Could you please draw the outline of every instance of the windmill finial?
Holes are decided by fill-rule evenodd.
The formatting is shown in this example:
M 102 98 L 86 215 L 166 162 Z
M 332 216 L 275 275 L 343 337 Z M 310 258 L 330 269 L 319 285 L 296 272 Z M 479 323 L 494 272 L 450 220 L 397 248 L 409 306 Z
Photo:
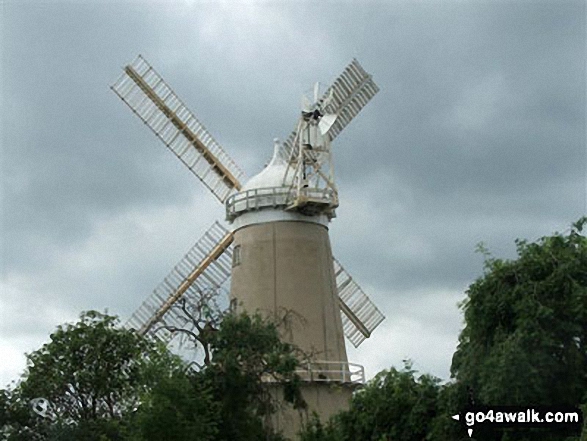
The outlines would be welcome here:
M 280 141 L 278 137 L 273 139 L 274 145 L 274 149 L 272 161 L 276 160 L 277 159 L 283 159 L 282 156 L 282 146 Z

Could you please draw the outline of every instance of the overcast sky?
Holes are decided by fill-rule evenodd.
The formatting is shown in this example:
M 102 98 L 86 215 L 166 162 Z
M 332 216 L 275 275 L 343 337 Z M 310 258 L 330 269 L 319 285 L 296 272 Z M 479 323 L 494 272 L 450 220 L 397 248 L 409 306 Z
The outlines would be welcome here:
M 142 53 L 250 177 L 259 171 L 271 154 L 273 137 L 286 137 L 298 116 L 300 97 L 316 80 L 329 84 L 355 56 L 382 90 L 334 142 L 335 162 L 341 205 L 330 229 L 334 253 L 388 318 L 358 350 L 350 350 L 350 361 L 365 364 L 368 376 L 412 358 L 416 369 L 446 379 L 463 320 L 457 305 L 468 287 L 483 271 L 482 258 L 474 249 L 482 240 L 496 257 L 515 257 L 514 238 L 534 239 L 565 229 L 586 212 L 585 81 L 585 2 L 476 1 L 376 2 L 228 2 L 28 2 L 5 0 L 0 4 L 1 52 L 1 160 L 0 387 L 17 378 L 26 365 L 23 353 L 38 349 L 59 323 L 75 320 L 84 309 L 108 310 L 126 320 L 206 229 L 217 219 L 223 220 L 223 207 L 109 89 L 125 65 Z

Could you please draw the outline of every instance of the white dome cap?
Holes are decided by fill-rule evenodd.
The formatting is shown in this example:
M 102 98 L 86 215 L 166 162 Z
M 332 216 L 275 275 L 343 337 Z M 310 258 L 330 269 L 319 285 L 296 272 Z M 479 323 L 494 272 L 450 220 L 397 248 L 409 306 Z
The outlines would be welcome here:
M 274 153 L 272 159 L 262 171 L 247 181 L 242 187 L 241 192 L 249 190 L 265 188 L 291 186 L 293 179 L 293 173 L 289 173 L 285 182 L 284 179 L 288 166 L 288 162 L 283 156 L 281 145 L 277 137 L 274 141 Z

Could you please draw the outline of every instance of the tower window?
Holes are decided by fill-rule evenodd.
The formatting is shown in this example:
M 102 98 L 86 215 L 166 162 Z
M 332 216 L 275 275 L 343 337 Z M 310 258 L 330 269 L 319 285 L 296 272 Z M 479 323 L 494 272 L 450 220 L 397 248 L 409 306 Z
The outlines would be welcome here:
M 236 267 L 236 266 L 240 265 L 241 261 L 241 247 L 240 245 L 236 245 L 233 250 L 232 263 L 232 267 Z

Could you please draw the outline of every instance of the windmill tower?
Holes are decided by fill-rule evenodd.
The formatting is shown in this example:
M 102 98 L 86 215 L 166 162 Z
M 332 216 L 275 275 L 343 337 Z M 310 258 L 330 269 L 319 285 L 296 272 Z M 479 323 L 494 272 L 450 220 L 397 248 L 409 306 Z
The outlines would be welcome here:
M 331 143 L 378 91 L 378 87 L 355 59 L 351 62 L 333 84 L 322 93 L 317 84 L 311 97 L 303 98 L 301 114 L 294 130 L 282 144 L 275 140 L 273 158 L 262 171 L 244 184 L 244 174 L 153 68 L 139 55 L 125 70 L 111 88 L 154 133 L 225 206 L 228 229 L 216 221 L 131 317 L 128 324 L 144 334 L 157 334 L 165 339 L 171 338 L 158 323 L 181 327 L 189 326 L 190 322 L 180 308 L 173 306 L 182 298 L 188 303 L 201 301 L 203 291 L 223 287 L 231 276 L 230 301 L 248 312 L 258 311 L 276 318 L 288 313 L 294 318 L 283 331 L 282 337 L 298 346 L 311 357 L 299 373 L 304 382 L 303 394 L 311 409 L 326 417 L 346 407 L 352 389 L 364 381 L 363 368 L 347 361 L 344 336 L 357 347 L 385 318 L 333 256 L 328 235 L 328 226 L 338 206 L 338 196 L 332 166 Z M 276 424 L 295 434 L 290 415 L 277 416 Z

